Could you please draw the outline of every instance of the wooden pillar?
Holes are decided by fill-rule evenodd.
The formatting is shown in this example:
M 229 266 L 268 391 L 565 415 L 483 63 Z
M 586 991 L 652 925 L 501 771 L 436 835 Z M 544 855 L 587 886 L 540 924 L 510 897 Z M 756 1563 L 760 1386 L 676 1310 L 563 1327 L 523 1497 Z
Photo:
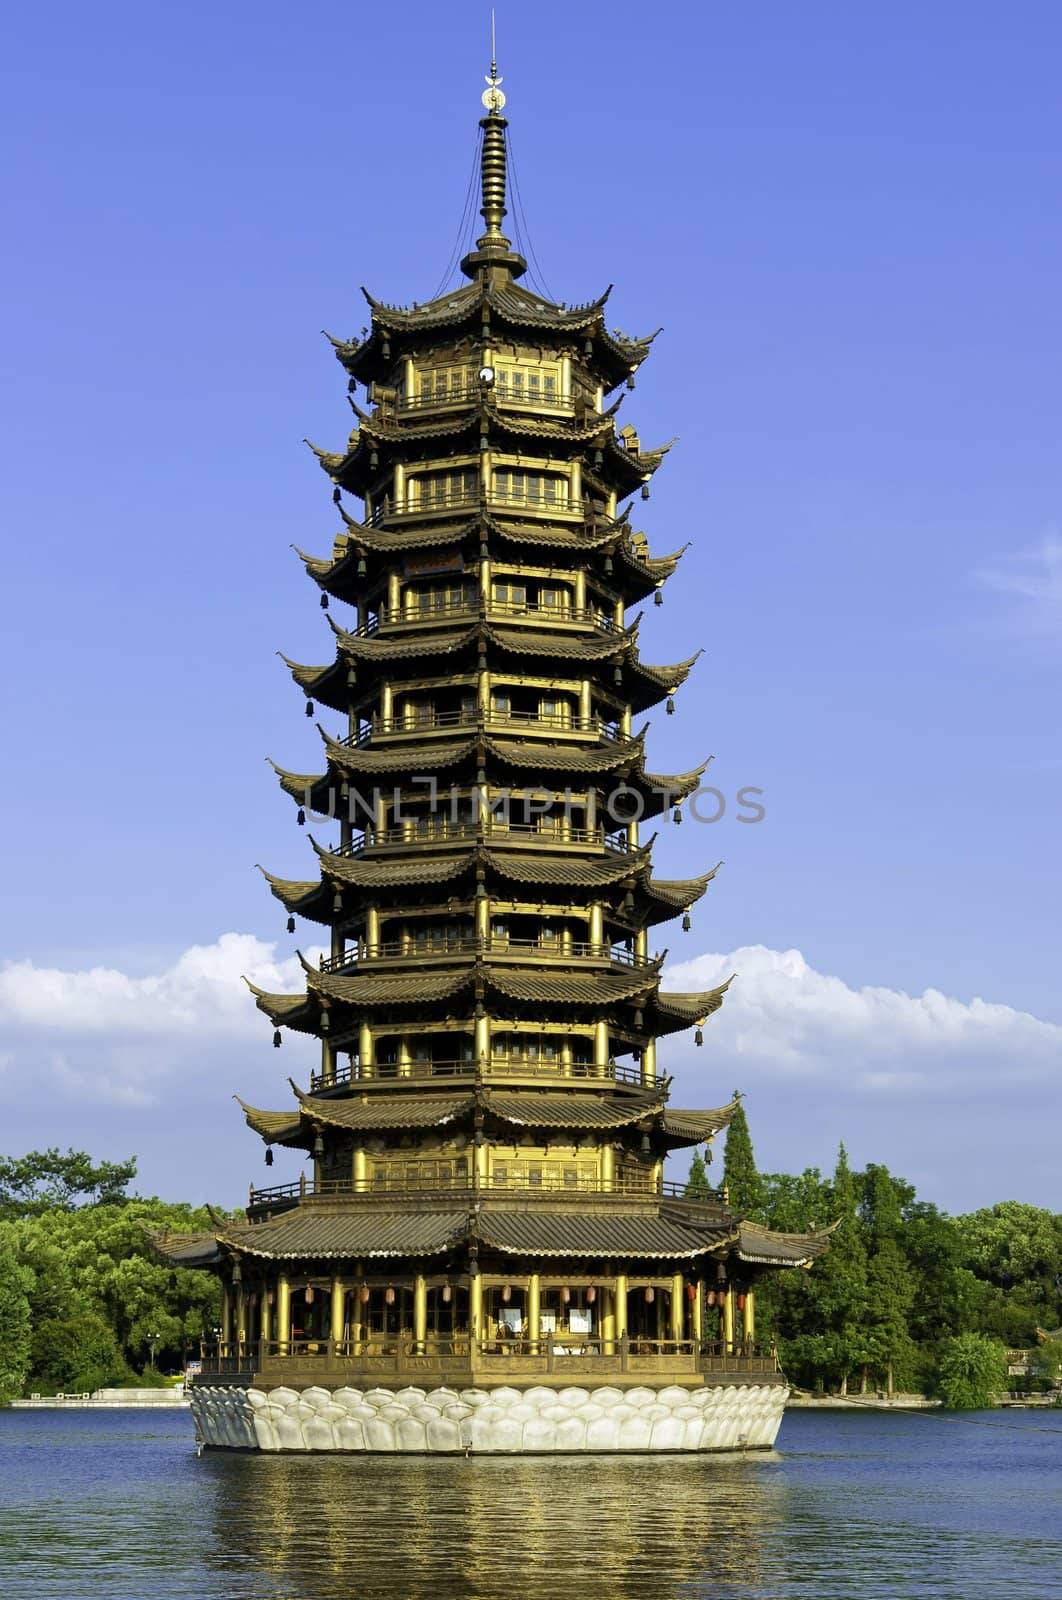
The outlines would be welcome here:
M 491 902 L 488 894 L 481 894 L 475 900 L 475 934 L 477 940 L 485 950 L 487 946 L 490 936 Z
M 367 1154 L 363 1144 L 359 1142 L 354 1146 L 352 1166 L 352 1176 L 355 1192 L 363 1192 L 368 1186 L 368 1167 Z
M 626 1274 L 617 1274 L 615 1284 L 615 1314 L 616 1334 L 617 1340 L 625 1337 L 628 1331 L 628 1278 Z
M 636 957 L 645 959 L 648 954 L 648 930 L 645 928 L 641 928 L 635 931 L 634 940 L 634 953 Z
M 427 1285 L 425 1276 L 419 1272 L 414 1278 L 413 1319 L 414 1347 L 416 1354 L 421 1355 L 425 1353 L 427 1338 Z
M 527 1311 L 528 1327 L 527 1331 L 529 1354 L 536 1356 L 539 1352 L 539 1343 L 541 1335 L 541 1282 L 539 1273 L 531 1273 L 528 1282 Z
M 375 1077 L 374 1051 L 374 1041 L 369 1025 L 365 1020 L 359 1024 L 359 1044 L 358 1048 L 359 1062 L 359 1077 L 370 1078 Z
M 351 1338 L 355 1349 L 354 1353 L 360 1353 L 357 1348 L 363 1340 L 365 1333 L 363 1318 L 365 1309 L 361 1299 L 361 1292 L 363 1287 L 364 1267 L 360 1262 L 355 1269 L 355 1279 L 353 1293 L 353 1303 L 351 1329 Z
M 639 823 L 637 819 L 632 819 L 627 826 L 627 833 L 628 843 L 631 850 L 636 850 L 639 846 L 640 833 L 639 828 Z
M 480 564 L 480 584 L 481 594 L 484 602 L 489 604 L 492 592 L 492 578 L 491 563 L 489 559 L 481 559 Z
M 732 1285 L 728 1284 L 726 1289 L 723 1310 L 723 1325 L 722 1332 L 724 1352 L 728 1354 L 732 1351 L 734 1343 L 734 1294 Z
M 286 1273 L 282 1273 L 278 1276 L 276 1294 L 276 1336 L 278 1343 L 278 1354 L 287 1355 L 290 1351 L 291 1323 L 291 1298 L 290 1281 Z
M 322 1039 L 321 1044 L 321 1074 L 322 1084 L 328 1086 L 333 1085 L 335 1081 L 336 1061 L 336 1053 L 334 1045 L 327 1039 Z
M 573 1068 L 573 1054 L 570 1036 L 565 1035 L 561 1045 L 561 1071 L 564 1076 L 571 1077 Z
M 393 476 L 393 499 L 395 511 L 400 513 L 405 510 L 406 486 L 406 469 L 404 464 L 395 462 Z
M 334 1347 L 343 1344 L 344 1336 L 346 1289 L 342 1277 L 334 1276 L 331 1285 L 330 1320 L 330 1337 Z
M 743 1329 L 746 1342 L 753 1342 L 755 1338 L 755 1298 L 754 1291 L 750 1289 L 746 1292 L 745 1301 L 745 1308 L 743 1316 Z
M 604 942 L 603 917 L 603 907 L 601 903 L 594 903 L 589 906 L 589 923 L 588 932 L 590 945 L 596 947 L 602 946 Z
M 621 713 L 620 722 L 620 731 L 623 737 L 627 738 L 631 737 L 632 731 L 632 710 L 630 704 L 625 704 Z
M 578 505 L 582 497 L 581 461 L 576 460 L 571 463 L 570 491 L 572 504 Z
M 580 568 L 575 575 L 574 605 L 578 614 L 586 610 L 587 600 L 586 577 L 585 569 Z
M 605 1144 L 601 1147 L 600 1158 L 600 1178 L 602 1190 L 609 1191 L 613 1190 L 615 1179 L 615 1171 L 614 1148 L 613 1144 Z
M 641 1070 L 642 1084 L 651 1086 L 655 1081 L 657 1070 L 656 1039 L 649 1039 L 645 1044 L 642 1051 Z
M 582 679 L 579 685 L 579 712 L 580 724 L 584 729 L 588 726 L 591 715 L 591 685 L 589 679 Z
M 704 1341 L 704 1292 L 703 1283 L 699 1278 L 695 1283 L 696 1295 L 691 1304 L 691 1336 L 698 1346 Z
M 682 1273 L 677 1273 L 672 1278 L 670 1300 L 670 1336 L 672 1340 L 681 1341 L 685 1336 L 685 1314 L 684 1297 L 685 1287 Z
M 408 1036 L 404 1035 L 400 1037 L 398 1048 L 398 1076 L 403 1077 L 409 1077 L 412 1073 L 412 1059 L 409 1040 Z
M 242 1283 L 237 1283 L 234 1287 L 234 1336 L 236 1340 L 238 1349 L 241 1353 L 247 1336 L 246 1323 L 246 1300 Z
M 365 929 L 366 953 L 371 956 L 379 954 L 379 947 L 381 942 L 380 921 L 380 912 L 377 906 L 373 905 L 366 908 Z
M 260 1312 L 259 1338 L 264 1344 L 268 1344 L 272 1337 L 271 1297 L 274 1293 L 273 1288 L 263 1282 L 259 1289 Z
M 394 715 L 394 706 L 393 687 L 388 681 L 381 686 L 379 712 L 380 718 L 385 725 L 390 725 Z
M 489 1018 L 484 1015 L 475 1017 L 474 1024 L 474 1053 L 477 1061 L 485 1063 L 489 1061 L 490 1051 L 490 1025 Z
M 387 604 L 392 614 L 392 618 L 396 617 L 400 607 L 400 578 L 397 572 L 392 571 L 388 576 L 387 587 Z
M 221 1335 L 221 1342 L 227 1346 L 233 1338 L 232 1329 L 233 1325 L 232 1308 L 232 1290 L 228 1284 L 224 1284 L 222 1288 Z

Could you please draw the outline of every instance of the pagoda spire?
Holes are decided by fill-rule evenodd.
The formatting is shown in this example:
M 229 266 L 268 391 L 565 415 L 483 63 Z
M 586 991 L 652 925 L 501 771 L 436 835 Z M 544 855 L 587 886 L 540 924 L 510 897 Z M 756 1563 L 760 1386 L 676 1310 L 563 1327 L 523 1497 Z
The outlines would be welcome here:
M 462 271 L 471 278 L 489 274 L 491 268 L 500 268 L 505 275 L 515 278 L 525 272 L 527 263 L 512 247 L 511 242 L 501 229 L 506 214 L 507 164 L 506 118 L 501 115 L 506 99 L 497 70 L 494 11 L 491 15 L 491 62 L 482 99 L 487 115 L 479 121 L 483 135 L 481 150 L 481 214 L 486 225 L 485 231 L 477 241 L 477 248 L 462 260 Z

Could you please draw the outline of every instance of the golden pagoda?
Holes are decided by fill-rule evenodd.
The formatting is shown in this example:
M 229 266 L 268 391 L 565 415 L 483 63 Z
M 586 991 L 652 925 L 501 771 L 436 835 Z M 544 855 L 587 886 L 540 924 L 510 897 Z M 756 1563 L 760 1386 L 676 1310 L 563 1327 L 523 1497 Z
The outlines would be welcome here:
M 505 236 L 507 157 L 504 99 L 493 64 L 480 125 L 483 234 L 461 263 L 466 285 L 408 309 L 369 300 L 372 322 L 361 341 L 333 340 L 357 421 L 343 453 L 318 452 L 342 524 L 329 559 L 302 556 L 334 635 L 334 659 L 320 667 L 287 662 L 310 715 L 334 713 L 343 729 L 321 725 L 322 771 L 306 775 L 275 769 L 299 819 L 339 833 L 329 845 L 312 836 L 315 876 L 297 881 L 264 874 L 295 931 L 297 917 L 328 928 L 330 947 L 296 995 L 253 992 L 280 1045 L 285 1028 L 320 1039 L 320 1068 L 281 1111 L 242 1106 L 264 1144 L 304 1151 L 308 1167 L 298 1183 L 251 1189 L 245 1222 L 218 1221 L 213 1234 L 156 1239 L 168 1260 L 215 1270 L 224 1284 L 223 1323 L 191 1388 L 196 1423 L 206 1445 L 268 1449 L 444 1452 L 698 1450 L 772 1445 L 787 1390 L 774 1351 L 755 1336 L 755 1281 L 769 1269 L 810 1264 L 827 1236 L 776 1234 L 732 1214 L 722 1191 L 692 1196 L 663 1177 L 667 1153 L 709 1143 L 733 1111 L 674 1109 L 660 1043 L 718 1010 L 727 985 L 701 993 L 664 992 L 649 931 L 691 911 L 715 873 L 674 881 L 652 876 L 650 827 L 695 794 L 704 766 L 672 776 L 646 770 L 644 713 L 676 695 L 696 657 L 659 667 L 641 660 L 639 604 L 661 595 L 683 552 L 654 557 L 629 512 L 665 456 L 616 417 L 652 342 L 606 329 L 604 297 L 580 306 L 556 305 L 520 284 L 527 264 Z

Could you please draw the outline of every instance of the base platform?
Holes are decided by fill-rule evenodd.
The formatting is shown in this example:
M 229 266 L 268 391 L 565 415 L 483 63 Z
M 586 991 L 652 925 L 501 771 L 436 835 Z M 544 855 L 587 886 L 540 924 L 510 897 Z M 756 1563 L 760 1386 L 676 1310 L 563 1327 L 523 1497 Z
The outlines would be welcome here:
M 683 1388 L 679 1386 L 621 1388 L 608 1385 L 590 1387 L 470 1388 L 322 1388 L 197 1386 L 189 1394 L 197 1431 L 206 1447 L 281 1452 L 457 1454 L 692 1452 L 771 1448 L 780 1425 L 789 1388 L 777 1382 Z

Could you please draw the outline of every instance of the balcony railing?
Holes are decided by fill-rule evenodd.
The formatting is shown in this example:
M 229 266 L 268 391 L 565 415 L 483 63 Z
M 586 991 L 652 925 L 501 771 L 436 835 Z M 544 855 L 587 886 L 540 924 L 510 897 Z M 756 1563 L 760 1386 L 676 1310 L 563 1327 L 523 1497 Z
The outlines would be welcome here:
M 590 626 L 601 632 L 616 631 L 615 617 L 600 607 L 546 604 L 539 602 L 502 601 L 494 599 L 482 600 L 477 591 L 455 598 L 426 599 L 413 605 L 381 606 L 363 624 L 352 630 L 354 637 L 373 637 L 381 628 L 423 624 L 484 615 L 488 620 L 499 617 Z
M 419 1341 L 411 1328 L 393 1332 L 367 1331 L 363 1338 L 335 1340 L 325 1337 L 204 1341 L 201 1347 L 201 1371 L 193 1381 L 197 1385 L 225 1376 L 247 1380 L 248 1375 L 279 1376 L 285 1373 L 409 1373 L 473 1374 L 490 1372 L 560 1374 L 569 1382 L 572 1374 L 601 1376 L 608 1372 L 658 1372 L 719 1377 L 728 1380 L 747 1375 L 774 1377 L 780 1373 L 774 1344 L 714 1339 L 656 1339 L 627 1334 L 612 1338 L 563 1332 L 475 1337 L 462 1328 L 447 1334 L 429 1333 Z
M 333 973 L 377 961 L 446 959 L 450 957 L 510 957 L 514 959 L 537 957 L 587 961 L 637 969 L 653 967 L 656 960 L 607 943 L 565 942 L 561 939 L 520 939 L 503 936 L 491 936 L 483 940 L 474 934 L 448 933 L 425 939 L 407 938 L 370 945 L 364 944 L 353 946 L 341 955 L 320 958 L 319 967 L 320 972 Z
M 373 1175 L 360 1182 L 352 1179 L 322 1179 L 315 1183 L 304 1174 L 296 1182 L 264 1188 L 250 1187 L 248 1208 L 260 1209 L 309 1198 L 359 1195 L 468 1196 L 517 1198 L 522 1201 L 569 1196 L 602 1196 L 614 1200 L 686 1199 L 694 1203 L 724 1204 L 723 1189 L 706 1191 L 695 1196 L 686 1196 L 685 1184 L 662 1180 L 653 1185 L 647 1173 L 644 1179 L 618 1173 L 611 1183 L 596 1177 L 575 1176 L 569 1181 L 543 1173 L 534 1183 L 524 1178 L 499 1178 L 493 1175 L 478 1181 L 469 1176 L 455 1176 L 452 1181 L 440 1181 L 436 1173 L 422 1179 Z
M 408 496 L 400 501 L 387 497 L 372 509 L 371 524 L 377 527 L 393 518 L 422 517 L 445 511 L 476 511 L 482 507 L 506 509 L 512 508 L 549 515 L 588 517 L 592 511 L 588 498 L 575 499 L 566 494 L 548 495 L 539 490 L 511 491 L 503 493 L 493 489 L 484 494 L 457 489 L 423 496 Z
M 586 829 L 559 822 L 554 826 L 547 826 L 548 818 L 533 824 L 514 823 L 486 812 L 480 820 L 453 821 L 446 815 L 412 819 L 385 829 L 369 829 L 355 833 L 347 844 L 334 847 L 330 853 L 345 856 L 358 856 L 367 849 L 401 845 L 405 847 L 421 844 L 459 843 L 484 837 L 500 837 L 511 843 L 553 846 L 576 845 L 601 847 L 617 853 L 629 853 L 630 847 L 627 835 L 620 833 L 606 833 L 602 828 Z
M 478 404 L 486 393 L 493 403 L 500 406 L 514 405 L 536 410 L 571 413 L 574 408 L 574 397 L 560 394 L 527 393 L 523 388 L 518 393 L 499 376 L 491 389 L 477 381 L 450 388 L 443 392 L 398 397 L 394 403 L 380 405 L 381 416 L 386 410 L 423 413 L 461 405 Z
M 411 716 L 376 717 L 353 734 L 336 741 L 348 747 L 361 747 L 378 737 L 402 735 L 421 738 L 425 733 L 464 729 L 473 730 L 480 726 L 525 732 L 595 734 L 609 741 L 618 741 L 629 736 L 623 733 L 620 724 L 597 715 L 587 717 L 530 711 L 502 711 L 495 708 L 463 707 L 444 711 L 423 711 Z
M 472 1059 L 434 1060 L 412 1060 L 403 1064 L 377 1062 L 363 1072 L 359 1063 L 337 1065 L 332 1073 L 312 1073 L 310 1083 L 312 1093 L 357 1082 L 367 1084 L 391 1082 L 397 1078 L 417 1080 L 475 1080 L 478 1071 L 483 1078 L 546 1078 L 564 1083 L 572 1079 L 587 1079 L 644 1087 L 659 1088 L 665 1081 L 665 1074 L 657 1074 L 646 1080 L 639 1066 L 613 1062 L 606 1067 L 597 1067 L 590 1061 L 575 1061 L 566 1066 L 558 1059 L 551 1063 L 510 1056 L 494 1058 L 478 1067 Z

